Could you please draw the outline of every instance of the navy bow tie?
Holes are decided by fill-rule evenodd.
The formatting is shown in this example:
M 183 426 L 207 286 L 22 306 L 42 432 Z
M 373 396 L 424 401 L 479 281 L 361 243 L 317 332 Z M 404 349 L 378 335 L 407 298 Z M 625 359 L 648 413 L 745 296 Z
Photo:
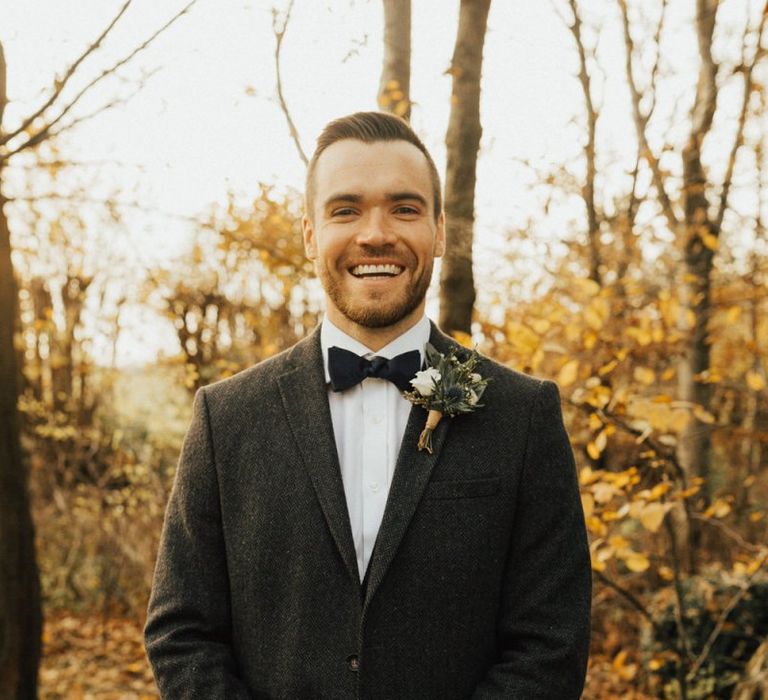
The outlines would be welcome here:
M 370 360 L 353 352 L 337 347 L 329 347 L 328 352 L 328 367 L 333 391 L 342 391 L 356 385 L 369 377 L 385 379 L 395 384 L 400 391 L 407 391 L 412 389 L 410 382 L 420 368 L 421 356 L 418 350 L 409 351 L 390 359 L 374 355 Z

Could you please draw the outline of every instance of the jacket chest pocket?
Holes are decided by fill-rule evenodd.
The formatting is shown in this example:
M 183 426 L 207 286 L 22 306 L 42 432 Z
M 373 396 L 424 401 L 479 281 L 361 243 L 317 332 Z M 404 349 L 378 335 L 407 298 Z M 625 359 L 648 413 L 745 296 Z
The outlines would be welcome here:
M 490 477 L 490 478 L 467 480 L 450 480 L 429 482 L 425 491 L 425 499 L 454 499 L 488 497 L 496 495 L 500 493 L 502 482 L 502 477 Z

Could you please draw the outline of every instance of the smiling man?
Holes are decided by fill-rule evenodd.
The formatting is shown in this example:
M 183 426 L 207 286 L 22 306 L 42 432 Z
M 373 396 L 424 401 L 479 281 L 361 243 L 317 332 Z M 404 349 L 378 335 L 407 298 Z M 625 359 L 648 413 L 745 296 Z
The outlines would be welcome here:
M 382 113 L 359 113 L 331 122 L 320 136 L 307 173 L 304 244 L 325 290 L 327 313 L 318 330 L 288 351 L 198 393 L 167 511 L 146 625 L 146 648 L 163 698 L 354 698 L 411 699 L 508 698 L 562 700 L 581 697 L 589 642 L 590 564 L 572 454 L 563 425 L 557 387 L 482 358 L 474 371 L 490 382 L 475 411 L 440 421 L 433 433 L 431 452 L 416 447 L 428 412 L 410 403 L 401 392 L 425 386 L 411 381 L 424 365 L 426 345 L 460 360 L 467 354 L 423 315 L 434 259 L 444 253 L 445 235 L 438 173 L 424 145 L 402 119 Z

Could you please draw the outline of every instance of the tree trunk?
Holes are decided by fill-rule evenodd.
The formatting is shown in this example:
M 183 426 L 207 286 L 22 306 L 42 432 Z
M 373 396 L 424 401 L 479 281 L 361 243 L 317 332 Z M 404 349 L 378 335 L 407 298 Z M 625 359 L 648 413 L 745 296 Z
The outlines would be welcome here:
M 410 90 L 411 54 L 411 0 L 383 0 L 384 18 L 384 57 L 378 95 L 378 103 L 380 108 L 409 120 L 411 112 Z
M 451 112 L 446 136 L 447 160 L 445 187 L 446 253 L 442 263 L 440 279 L 440 325 L 444 331 L 470 333 L 475 294 L 472 266 L 472 252 L 474 217 L 474 203 L 477 158 L 482 130 L 479 111 L 482 56 L 488 14 L 491 0 L 461 0 L 459 24 L 450 71 L 452 79 Z
M 39 580 L 34 547 L 34 534 L 29 505 L 25 468 L 21 450 L 17 409 L 18 391 L 18 371 L 14 335 L 18 299 L 11 256 L 10 233 L 4 208 L 5 202 L 0 188 L 0 698 L 24 700 L 37 697 L 37 673 L 40 655 L 42 621 Z M 0 45 L 0 126 L 6 101 L 4 56 Z M 0 163 L 0 185 L 2 181 L 2 168 Z
M 682 399 L 709 408 L 711 391 L 705 374 L 710 370 L 710 341 L 708 329 L 712 306 L 711 279 L 714 266 L 714 252 L 720 231 L 709 215 L 709 201 L 707 197 L 708 179 L 702 160 L 702 146 L 712 124 L 717 102 L 716 66 L 711 52 L 718 0 L 697 0 L 697 13 L 696 24 L 700 61 L 697 89 L 692 112 L 692 126 L 690 136 L 683 150 L 684 256 L 685 261 L 688 307 L 693 312 L 694 322 L 679 373 L 679 388 Z M 680 464 L 688 474 L 698 476 L 704 479 L 702 492 L 706 501 L 710 501 L 712 486 L 709 472 L 710 460 L 710 428 L 693 416 L 688 427 L 681 436 L 679 447 Z

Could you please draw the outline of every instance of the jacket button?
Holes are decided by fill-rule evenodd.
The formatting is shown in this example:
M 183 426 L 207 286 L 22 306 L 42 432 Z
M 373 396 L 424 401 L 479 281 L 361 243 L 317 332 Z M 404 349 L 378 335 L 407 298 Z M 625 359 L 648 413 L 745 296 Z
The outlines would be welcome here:
M 353 672 L 359 672 L 360 664 L 358 656 L 353 654 L 347 657 L 347 662 L 349 670 Z

